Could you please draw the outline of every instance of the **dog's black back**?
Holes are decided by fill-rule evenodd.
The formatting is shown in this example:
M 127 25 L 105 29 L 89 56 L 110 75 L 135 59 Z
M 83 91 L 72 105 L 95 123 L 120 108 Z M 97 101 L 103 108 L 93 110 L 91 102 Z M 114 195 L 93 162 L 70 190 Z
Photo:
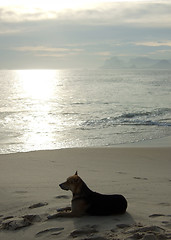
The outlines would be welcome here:
M 95 215 L 108 215 L 117 214 L 121 214 L 125 213 L 127 206 L 127 202 L 125 198 L 121 195 L 116 194 L 114 195 L 106 195 L 94 192 L 92 192 L 87 199 L 88 205 L 89 206 L 86 211 L 88 213 L 86 214 Z
M 127 202 L 124 196 L 118 194 L 110 195 L 101 194 L 93 191 L 89 189 L 87 185 L 83 182 L 81 194 L 80 192 L 80 198 L 84 199 L 86 203 L 87 206 L 86 213 L 90 215 L 104 215 L 121 214 L 125 213 L 127 208 Z

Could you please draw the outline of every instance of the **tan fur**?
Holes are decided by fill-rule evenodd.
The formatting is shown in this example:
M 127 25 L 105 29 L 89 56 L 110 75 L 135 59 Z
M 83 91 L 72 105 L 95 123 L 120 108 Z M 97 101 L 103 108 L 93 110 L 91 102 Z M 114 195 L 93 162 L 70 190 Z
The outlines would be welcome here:
M 71 207 L 69 212 L 68 213 L 68 208 L 64 208 L 62 212 L 58 213 L 57 213 L 56 217 L 78 217 L 85 214 L 86 204 L 84 200 L 82 199 L 77 199 L 78 194 L 79 195 L 82 183 L 82 181 L 80 177 L 78 175 L 76 171 L 75 175 L 71 176 L 72 177 L 67 178 L 66 182 L 65 182 L 61 184 L 60 183 L 60 187 L 64 190 L 70 190 L 73 194 L 72 203 L 72 207 Z

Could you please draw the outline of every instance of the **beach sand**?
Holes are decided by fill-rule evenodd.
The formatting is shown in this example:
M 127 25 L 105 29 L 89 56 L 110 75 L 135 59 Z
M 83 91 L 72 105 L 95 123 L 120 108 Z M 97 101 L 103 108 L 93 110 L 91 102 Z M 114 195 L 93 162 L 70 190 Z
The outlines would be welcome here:
M 163 144 L 162 139 L 158 140 L 156 145 L 152 140 L 145 145 L 140 143 L 127 146 L 107 148 L 82 148 L 41 151 L 22 153 L 0 155 L 0 240 L 18 240 L 23 239 L 27 240 L 40 239 L 90 239 L 94 240 L 119 239 L 129 239 L 158 240 L 171 239 L 171 145 L 168 144 L 171 138 L 167 138 L 167 145 Z M 70 205 L 71 197 L 71 192 L 60 190 L 59 183 L 65 181 L 67 177 L 73 175 L 77 169 L 80 176 L 92 190 L 107 194 L 119 193 L 125 196 L 128 202 L 128 208 L 126 214 L 122 215 L 100 217 L 92 216 L 84 216 L 80 218 L 60 218 L 51 220 L 47 220 L 47 216 L 56 212 L 56 209 Z

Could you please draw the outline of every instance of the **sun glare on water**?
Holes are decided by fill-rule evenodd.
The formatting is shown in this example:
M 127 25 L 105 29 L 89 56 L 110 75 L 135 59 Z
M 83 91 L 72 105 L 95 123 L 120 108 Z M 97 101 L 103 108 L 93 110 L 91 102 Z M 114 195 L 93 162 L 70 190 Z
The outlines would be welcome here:
M 54 92 L 54 82 L 56 74 L 56 71 L 50 70 L 21 70 L 17 72 L 19 73 L 18 74 L 21 84 L 23 88 L 23 94 L 24 94 L 30 98 L 35 99 L 44 100 L 48 99 L 52 97 Z
M 20 121 L 25 121 L 25 132 L 22 139 L 26 146 L 30 146 L 31 149 L 34 149 L 36 145 L 41 149 L 45 149 L 52 145 L 53 140 L 53 134 L 54 128 L 59 129 L 61 128 L 61 122 L 59 117 L 59 120 L 57 114 L 54 120 L 54 114 L 50 114 L 54 111 L 58 111 L 58 108 L 53 109 L 53 103 L 55 100 L 55 106 L 58 107 L 58 99 L 60 98 L 60 94 L 58 90 L 58 84 L 60 80 L 59 77 L 60 73 L 55 70 L 18 70 L 14 73 L 16 73 L 18 91 L 20 92 L 20 98 L 23 103 L 23 110 L 25 110 L 24 119 Z

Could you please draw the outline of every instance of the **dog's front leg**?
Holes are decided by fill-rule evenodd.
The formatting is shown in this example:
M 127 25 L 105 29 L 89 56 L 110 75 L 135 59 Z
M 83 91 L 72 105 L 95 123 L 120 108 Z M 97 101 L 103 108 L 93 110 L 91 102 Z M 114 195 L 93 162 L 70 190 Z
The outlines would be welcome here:
M 72 202 L 72 206 L 71 211 L 64 211 L 56 213 L 57 214 L 50 215 L 46 218 L 50 219 L 54 219 L 60 217 L 80 217 L 86 214 L 87 205 L 85 201 L 83 200 L 78 199 L 73 201 Z M 67 209 L 65 208 L 64 208 L 65 210 Z
M 78 217 L 82 216 L 86 214 L 86 209 L 84 201 L 78 201 L 80 202 L 76 202 L 72 203 L 72 206 L 71 211 L 65 211 L 59 212 L 55 214 L 50 215 L 49 214 L 48 219 L 54 219 L 60 217 Z
M 80 217 L 86 214 L 86 210 L 87 206 L 84 200 L 77 199 L 77 200 L 72 201 L 72 206 L 71 211 L 67 211 L 58 213 L 57 217 Z

